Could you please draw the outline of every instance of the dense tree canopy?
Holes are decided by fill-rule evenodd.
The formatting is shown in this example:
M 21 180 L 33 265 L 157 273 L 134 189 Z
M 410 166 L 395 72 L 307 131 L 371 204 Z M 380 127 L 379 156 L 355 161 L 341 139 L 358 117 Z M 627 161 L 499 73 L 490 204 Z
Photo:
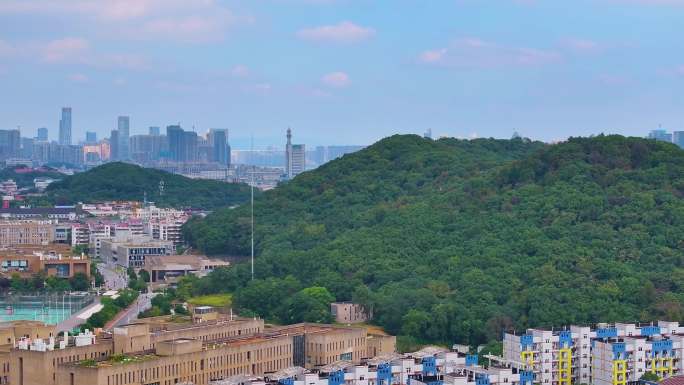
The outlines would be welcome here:
M 568 325 L 575 323 L 664 319 L 684 320 L 684 151 L 670 144 L 643 139 L 614 136 L 575 138 L 553 146 L 524 140 L 428 140 L 413 136 L 395 136 L 302 175 L 258 198 L 255 205 L 257 246 L 256 281 L 249 282 L 248 265 L 237 265 L 219 281 L 210 276 L 200 282 L 205 292 L 216 290 L 233 292 L 235 307 L 286 321 L 278 305 L 296 297 L 306 287 L 324 287 L 337 300 L 354 300 L 373 310 L 375 322 L 396 334 L 410 336 L 419 341 L 481 343 L 499 338 L 503 329 Z M 202 220 L 194 218 L 184 229 L 188 241 L 210 254 L 249 254 L 249 207 L 233 210 L 219 210 Z
M 6 168 L 0 170 L 0 180 L 5 180 L 10 179 L 14 180 L 19 188 L 30 188 L 34 187 L 34 179 L 40 177 L 45 178 L 49 178 L 57 180 L 61 179 L 66 176 L 53 169 L 47 168 L 38 169 L 29 171 L 24 171 L 25 167 L 23 166 L 16 167 Z
M 91 202 L 109 200 L 137 200 L 142 201 L 146 193 L 148 201 L 153 201 L 160 206 L 189 207 L 209 210 L 219 207 L 226 207 L 236 205 L 248 201 L 250 192 L 247 185 L 228 183 L 210 180 L 191 179 L 183 176 L 124 163 L 108 163 L 85 172 L 66 177 L 60 181 L 49 185 L 46 191 L 51 202 L 61 204 L 74 204 L 80 202 Z M 160 181 L 164 184 L 163 191 L 160 195 Z

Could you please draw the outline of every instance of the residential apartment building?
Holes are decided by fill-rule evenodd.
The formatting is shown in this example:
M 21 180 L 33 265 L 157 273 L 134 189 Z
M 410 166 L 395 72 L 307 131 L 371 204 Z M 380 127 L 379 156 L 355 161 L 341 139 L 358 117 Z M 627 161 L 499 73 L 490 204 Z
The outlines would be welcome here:
M 519 364 L 534 373 L 534 384 L 566 385 L 583 383 L 598 385 L 625 385 L 639 380 L 641 376 L 647 372 L 651 372 L 665 378 L 684 372 L 684 328 L 676 322 L 659 321 L 656 325 L 644 325 L 621 323 L 612 325 L 600 324 L 595 328 L 587 326 L 572 326 L 564 330 L 550 330 L 528 329 L 525 334 L 519 335 L 505 333 L 503 343 L 503 359 L 509 362 Z
M 513 368 L 491 366 L 486 368 L 478 365 L 478 356 L 432 347 L 427 347 L 417 352 L 404 354 L 388 354 L 364 360 L 359 364 L 348 361 L 337 361 L 332 364 L 314 368 L 306 368 L 297 366 L 260 376 L 250 375 L 239 375 L 213 381 L 209 385 L 377 385 L 492 385 L 496 384 L 519 385 L 527 384 L 530 375 Z
M 149 220 L 146 224 L 145 233 L 150 235 L 154 239 L 171 242 L 176 246 L 183 243 L 182 230 L 183 224 L 187 221 L 187 217 L 180 219 L 157 219 Z

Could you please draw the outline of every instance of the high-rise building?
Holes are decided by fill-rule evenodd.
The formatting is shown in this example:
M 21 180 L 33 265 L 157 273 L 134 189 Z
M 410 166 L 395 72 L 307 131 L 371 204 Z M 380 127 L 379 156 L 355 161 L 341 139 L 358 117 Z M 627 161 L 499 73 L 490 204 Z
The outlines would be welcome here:
M 119 160 L 119 131 L 117 130 L 113 130 L 111 131 L 110 140 L 110 160 Z
M 183 137 L 184 130 L 178 125 L 169 125 L 166 129 L 169 146 L 170 158 L 173 161 L 180 162 L 182 157 Z
M 153 135 L 158 136 L 160 135 L 160 127 L 156 126 L 150 126 L 149 129 L 149 135 Z
M 129 160 L 130 156 L 129 150 L 130 122 L 130 118 L 127 116 L 119 116 L 117 124 L 118 136 L 118 160 Z
M 130 154 L 131 160 L 144 163 L 150 161 L 155 161 L 159 159 L 161 154 L 164 149 L 165 145 L 166 136 L 158 135 L 134 135 L 130 137 Z
M 41 127 L 37 129 L 37 134 L 36 139 L 37 141 L 46 142 L 48 141 L 48 129 L 44 127 Z
M 87 132 L 86 133 L 86 143 L 91 144 L 93 144 L 97 142 L 97 134 L 98 133 L 89 131 Z
M 681 148 L 684 149 L 684 131 L 674 131 L 673 134 L 673 142 Z
M 285 165 L 285 173 L 288 179 L 294 178 L 297 175 L 305 171 L 306 157 L 305 144 L 292 144 L 291 140 L 292 136 L 291 129 L 288 127 L 287 133 L 286 152 L 285 156 L 286 160 Z
M 184 131 L 183 136 L 183 149 L 182 154 L 181 161 L 186 162 L 194 162 L 198 160 L 198 137 L 196 132 L 192 131 Z
M 649 133 L 648 138 L 650 139 L 654 139 L 659 141 L 672 142 L 672 134 L 667 132 L 666 130 L 660 129 L 656 129 L 658 130 L 653 130 Z
M 59 127 L 59 144 L 64 145 L 70 145 L 72 137 L 72 111 L 71 107 L 63 107 L 61 113 L 61 117 Z
M 179 163 L 190 162 L 194 162 L 198 160 L 198 137 L 195 131 L 184 131 L 180 125 L 167 126 L 167 137 L 169 146 L 170 158 L 171 160 Z
M 9 158 L 15 158 L 20 156 L 21 145 L 20 132 L 17 128 L 12 130 L 0 130 L 0 159 L 5 160 Z
M 216 162 L 223 165 L 230 165 L 230 157 L 228 143 L 228 129 L 211 129 L 209 135 L 209 141 L 212 148 L 212 154 L 211 161 Z
M 21 158 L 26 159 L 32 159 L 33 157 L 34 138 L 21 138 L 21 155 L 20 153 Z

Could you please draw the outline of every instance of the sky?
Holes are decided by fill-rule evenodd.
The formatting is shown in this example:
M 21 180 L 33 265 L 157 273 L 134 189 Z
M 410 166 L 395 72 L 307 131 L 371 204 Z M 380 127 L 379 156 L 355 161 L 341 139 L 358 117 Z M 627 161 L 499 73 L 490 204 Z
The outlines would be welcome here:
M 61 106 L 73 107 L 73 138 L 83 139 L 86 131 L 96 131 L 101 139 L 116 127 L 117 115 L 130 115 L 131 134 L 146 133 L 148 127 L 178 124 L 202 134 L 211 128 L 228 128 L 234 148 L 248 148 L 252 137 L 256 146 L 283 146 L 286 127 L 292 127 L 294 142 L 310 144 L 367 144 L 396 133 L 422 133 L 430 128 L 435 136 L 508 138 L 516 131 L 526 137 L 547 141 L 603 133 L 643 136 L 651 129 L 684 130 L 684 42 L 682 30 L 684 0 L 51 0 L 0 0 L 0 128 L 20 128 L 23 136 L 33 137 L 37 127 L 47 127 L 56 140 Z

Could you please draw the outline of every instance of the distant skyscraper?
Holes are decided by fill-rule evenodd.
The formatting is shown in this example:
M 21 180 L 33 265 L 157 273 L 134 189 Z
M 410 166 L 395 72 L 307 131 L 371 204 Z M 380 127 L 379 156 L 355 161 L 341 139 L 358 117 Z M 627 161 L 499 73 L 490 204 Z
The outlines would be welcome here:
M 673 142 L 681 148 L 684 149 L 684 131 L 674 131 L 673 134 Z
M 165 136 L 157 135 L 132 135 L 130 138 L 130 154 L 131 160 L 144 163 L 146 162 L 159 160 L 159 159 L 164 148 Z
M 110 160 L 114 161 L 120 159 L 119 156 L 119 131 L 117 130 L 113 130 L 111 131 L 110 140 Z
M 228 129 L 211 129 L 209 134 L 209 138 L 210 144 L 212 148 L 212 155 L 211 160 L 220 164 L 225 165 L 230 165 L 230 155 L 228 147 Z
M 181 162 L 194 162 L 198 160 L 198 144 L 199 140 L 196 132 L 192 131 L 184 131 L 182 138 L 182 151 Z
M 119 116 L 117 124 L 118 136 L 118 146 L 119 144 L 118 153 L 118 159 L 123 160 L 129 160 L 130 130 L 129 132 L 130 124 L 130 120 L 128 116 Z
M 72 111 L 71 107 L 63 107 L 61 113 L 61 117 L 59 127 L 59 144 L 66 145 L 70 145 L 72 137 Z
M 86 133 L 86 143 L 91 144 L 93 144 L 97 142 L 97 134 L 98 133 L 89 131 L 87 132 Z
M 35 140 L 34 138 L 21 138 L 21 158 L 26 159 L 32 159 L 33 157 L 34 144 Z
M 159 136 L 160 134 L 160 127 L 156 126 L 150 126 L 149 129 L 149 135 L 154 135 Z
M 287 131 L 287 136 L 285 160 L 285 173 L 288 179 L 294 178 L 297 175 L 305 171 L 306 157 L 305 144 L 292 144 L 291 140 L 292 136 L 291 130 L 289 127 Z
M 37 134 L 36 139 L 37 141 L 46 142 L 48 141 L 48 129 L 44 127 L 41 127 L 37 129 Z
M 21 147 L 21 143 L 20 132 L 17 128 L 12 130 L 0 130 L 0 160 L 5 160 L 9 158 L 16 158 L 20 156 Z
M 648 138 L 657 140 L 659 141 L 672 142 L 672 134 L 667 132 L 666 130 L 660 129 L 656 129 L 658 130 L 653 130 L 649 133 Z
M 429 129 L 424 133 L 424 138 L 427 139 L 432 139 L 432 132 L 431 128 L 427 128 Z
M 167 138 L 169 145 L 170 159 L 177 162 L 181 161 L 183 145 L 183 138 L 184 130 L 178 125 L 171 125 L 166 127 L 166 132 Z

